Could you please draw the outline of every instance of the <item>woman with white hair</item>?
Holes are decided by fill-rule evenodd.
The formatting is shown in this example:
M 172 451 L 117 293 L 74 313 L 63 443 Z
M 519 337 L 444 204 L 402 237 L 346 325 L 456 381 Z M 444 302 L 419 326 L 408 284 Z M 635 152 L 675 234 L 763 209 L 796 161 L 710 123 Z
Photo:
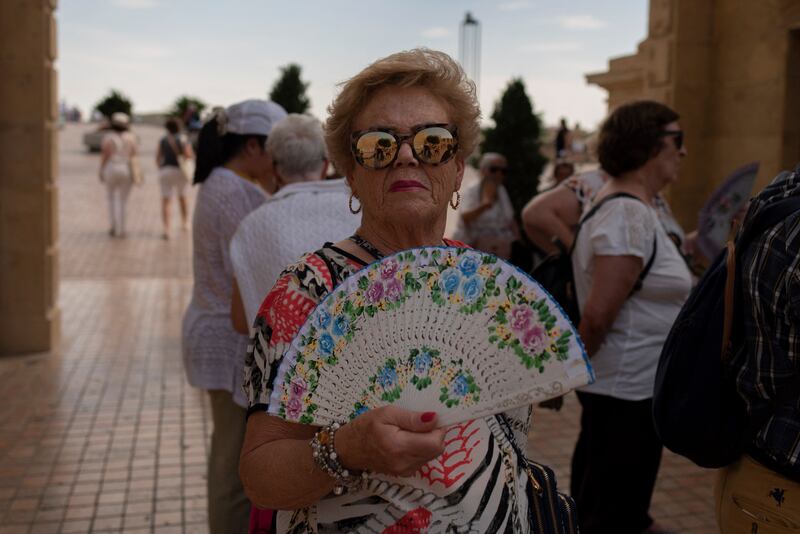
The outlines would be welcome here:
M 482 156 L 479 167 L 481 178 L 479 182 L 465 189 L 462 200 L 457 229 L 454 234 L 454 238 L 479 249 L 505 259 L 511 259 L 512 243 L 518 238 L 518 231 L 510 198 L 503 184 L 507 170 L 507 160 L 502 154 L 489 152 Z
M 267 148 L 273 163 L 273 195 L 268 201 L 248 215 L 241 223 L 231 243 L 231 256 L 235 273 L 232 315 L 236 331 L 247 333 L 264 298 L 276 282 L 281 271 L 308 250 L 318 249 L 323 243 L 354 233 L 361 219 L 360 215 L 353 214 L 347 208 L 350 191 L 344 179 L 325 180 L 328 164 L 322 126 L 318 120 L 308 115 L 291 114 L 273 127 L 267 143 Z
M 101 159 L 99 175 L 100 180 L 106 187 L 109 207 L 110 225 L 109 234 L 113 237 L 125 237 L 126 206 L 129 193 L 134 180 L 131 167 L 132 160 L 137 157 L 137 141 L 135 137 L 129 130 L 130 119 L 127 114 L 120 112 L 112 113 L 110 121 L 112 130 L 104 136 L 101 146 Z

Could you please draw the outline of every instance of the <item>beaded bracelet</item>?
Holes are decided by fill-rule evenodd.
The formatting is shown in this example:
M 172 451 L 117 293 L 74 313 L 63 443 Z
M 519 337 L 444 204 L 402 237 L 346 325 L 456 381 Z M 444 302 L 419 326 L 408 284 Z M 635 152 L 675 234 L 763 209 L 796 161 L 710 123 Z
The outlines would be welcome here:
M 309 443 L 312 450 L 312 455 L 317 466 L 337 482 L 332 491 L 336 495 L 340 495 L 349 490 L 360 489 L 367 477 L 367 472 L 352 473 L 342 465 L 335 450 L 335 434 L 341 427 L 337 422 L 320 429 Z

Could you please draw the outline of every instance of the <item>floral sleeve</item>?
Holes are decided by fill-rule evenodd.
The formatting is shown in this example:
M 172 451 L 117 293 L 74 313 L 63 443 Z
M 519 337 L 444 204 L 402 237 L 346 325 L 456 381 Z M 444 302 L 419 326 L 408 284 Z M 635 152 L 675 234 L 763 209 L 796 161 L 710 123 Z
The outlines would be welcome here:
M 281 273 L 275 285 L 265 298 L 258 312 L 254 325 L 254 333 L 248 346 L 243 387 L 249 404 L 248 414 L 265 410 L 268 405 L 273 383 L 282 357 L 291 341 L 302 326 L 306 318 L 332 287 L 331 274 L 324 260 L 316 253 L 306 255 Z

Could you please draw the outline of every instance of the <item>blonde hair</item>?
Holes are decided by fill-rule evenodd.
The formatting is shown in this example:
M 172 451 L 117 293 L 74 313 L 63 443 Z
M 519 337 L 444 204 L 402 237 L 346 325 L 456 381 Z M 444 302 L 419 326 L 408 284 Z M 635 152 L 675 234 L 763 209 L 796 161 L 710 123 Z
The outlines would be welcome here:
M 445 53 L 424 48 L 415 49 L 396 53 L 376 61 L 352 78 L 343 83 L 341 91 L 328 108 L 329 116 L 325 126 L 325 139 L 330 157 L 336 167 L 348 174 L 352 172 L 355 162 L 351 153 L 351 138 L 353 122 L 360 111 L 378 90 L 392 86 L 407 88 L 412 87 L 423 87 L 446 104 L 450 117 L 450 122 L 456 125 L 459 145 L 457 156 L 466 158 L 473 152 L 480 138 L 480 111 L 474 83 L 468 79 L 460 65 Z

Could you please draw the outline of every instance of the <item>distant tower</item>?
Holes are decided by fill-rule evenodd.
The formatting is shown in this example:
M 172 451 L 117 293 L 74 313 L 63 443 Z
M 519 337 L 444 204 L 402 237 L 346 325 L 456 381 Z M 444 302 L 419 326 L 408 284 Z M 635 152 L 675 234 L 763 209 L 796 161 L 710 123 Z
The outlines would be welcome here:
M 480 90 L 480 72 L 481 50 L 481 31 L 480 24 L 477 19 L 473 18 L 470 12 L 467 12 L 464 21 L 461 23 L 459 35 L 460 39 L 459 52 L 459 60 L 468 77 L 474 81 L 478 94 Z

